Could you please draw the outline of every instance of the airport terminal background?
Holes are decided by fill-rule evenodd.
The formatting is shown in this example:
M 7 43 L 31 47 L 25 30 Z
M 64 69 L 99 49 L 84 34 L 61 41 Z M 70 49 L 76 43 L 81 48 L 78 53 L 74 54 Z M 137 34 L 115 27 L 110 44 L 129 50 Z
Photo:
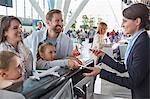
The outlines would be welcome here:
M 134 3 L 140 2 L 146 4 L 149 9 L 150 9 L 150 1 L 148 0 L 0 0 L 0 18 L 7 15 L 12 15 L 17 17 L 21 20 L 23 27 L 23 39 L 27 38 L 34 31 L 42 30 L 46 29 L 45 18 L 46 13 L 50 10 L 56 8 L 62 10 L 64 15 L 64 33 L 70 37 L 73 41 L 74 43 L 74 47 L 77 46 L 82 54 L 85 54 L 89 52 L 86 49 L 92 46 L 92 41 L 90 41 L 94 36 L 95 33 L 97 29 L 97 24 L 100 22 L 105 22 L 108 24 L 108 28 L 107 32 L 105 36 L 107 44 L 109 44 L 113 46 L 111 48 L 107 48 L 105 49 L 106 53 L 110 55 L 118 61 L 122 62 L 124 58 L 124 53 L 126 48 L 127 42 L 129 35 L 125 35 L 121 27 L 122 17 L 122 10 L 130 5 Z M 124 98 L 131 98 L 131 94 L 129 89 L 121 87 L 117 85 L 104 80 L 100 80 L 95 82 L 94 91 L 97 94 L 102 94 L 107 95 L 113 97 L 109 99 L 114 99 L 114 97 L 120 97 L 117 99 Z M 115 72 L 115 71 L 110 68 L 109 68 L 103 64 L 102 67 L 107 69 L 108 70 Z M 38 23 L 41 22 L 42 24 L 42 28 L 38 29 Z M 128 74 L 120 74 L 117 72 L 120 75 L 124 75 L 128 76 Z M 109 39 L 107 38 L 112 38 L 110 37 L 113 36 L 113 39 Z M 150 33 L 150 29 L 148 32 Z
M 64 30 L 66 31 L 70 30 L 69 29 L 78 31 L 76 30 L 83 28 L 87 31 L 88 31 L 90 26 L 95 27 L 96 27 L 98 22 L 102 21 L 106 22 L 108 25 L 108 32 L 112 31 L 113 29 L 116 31 L 122 31 L 121 25 L 122 19 L 121 11 L 128 6 L 133 3 L 140 2 L 140 1 L 148 5 L 149 8 L 149 0 L 112 0 L 114 1 L 108 0 L 84 0 L 86 1 L 80 0 L 69 0 L 69 2 L 67 2 L 64 0 L 21 0 L 23 1 L 17 0 L 1 0 L 0 3 L 0 17 L 2 17 L 4 15 L 12 15 L 20 18 L 23 24 L 24 31 L 26 32 L 30 32 L 30 33 L 36 29 L 37 23 L 39 21 L 43 21 L 43 25 L 45 23 L 45 19 L 44 17 L 45 15 L 50 9 L 55 8 L 61 9 L 64 13 L 64 23 L 65 27 Z M 105 6 L 102 5 L 106 4 L 105 5 Z M 95 8 L 92 7 L 94 6 Z M 38 8 L 40 9 L 35 9 Z M 85 18 L 87 17 L 88 19 Z M 88 28 L 87 30 L 85 29 Z

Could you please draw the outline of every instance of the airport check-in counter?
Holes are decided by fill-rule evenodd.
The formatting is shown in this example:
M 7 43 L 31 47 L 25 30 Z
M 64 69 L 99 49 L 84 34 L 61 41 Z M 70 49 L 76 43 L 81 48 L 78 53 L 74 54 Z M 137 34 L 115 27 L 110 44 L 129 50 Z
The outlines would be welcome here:
M 17 83 L 5 89 L 8 90 L 18 92 L 24 95 L 26 99 L 78 99 L 74 95 L 73 86 L 82 88 L 85 93 L 84 99 L 122 99 L 124 98 L 113 97 L 105 95 L 99 94 L 95 94 L 94 91 L 94 87 L 95 77 L 84 77 L 82 74 L 85 72 L 89 72 L 89 71 L 82 69 L 71 70 L 67 68 L 59 68 L 56 72 L 61 76 L 59 77 L 52 75 L 50 75 L 43 77 L 39 80 L 32 79 L 30 78 L 23 82 Z M 80 51 L 82 52 L 80 59 L 86 63 L 84 64 L 88 67 L 93 67 L 94 65 L 94 61 L 89 53 L 88 55 L 88 48 L 84 49 Z M 108 55 L 111 51 L 110 52 L 110 47 L 106 47 L 105 51 Z
M 92 91 L 92 93 L 94 89 L 93 88 L 94 80 L 90 80 L 86 82 L 84 81 L 83 84 L 82 82 L 82 80 L 86 78 L 81 74 L 85 72 L 90 72 L 84 69 L 81 69 L 71 70 L 67 68 L 59 68 L 57 71 L 60 76 L 60 77 L 52 75 L 50 75 L 43 77 L 39 80 L 29 78 L 23 82 L 17 83 L 5 89 L 8 90 L 18 92 L 24 95 L 26 99 L 60 99 L 66 99 L 67 96 L 69 97 L 69 98 L 68 99 L 74 99 L 74 92 L 71 92 L 74 85 L 75 86 L 78 82 L 82 83 L 83 87 L 83 89 L 85 92 L 88 92 L 84 86 L 88 84 L 89 83 L 91 83 Z M 82 59 L 85 61 L 85 65 L 88 66 L 94 66 L 93 59 L 88 58 L 84 58 L 86 59 Z M 64 90 L 68 87 L 68 91 L 69 89 L 70 91 L 71 96 L 69 96 L 69 93 L 66 93 L 66 97 L 65 95 L 64 98 L 62 98 L 61 93 L 63 95 L 66 90 Z M 86 93 L 87 96 L 88 93 Z M 88 82 L 91 81 L 93 82 Z M 60 92 L 61 94 L 59 94 Z M 71 98 L 70 97 L 73 96 Z M 66 85 L 66 88 L 65 87 Z

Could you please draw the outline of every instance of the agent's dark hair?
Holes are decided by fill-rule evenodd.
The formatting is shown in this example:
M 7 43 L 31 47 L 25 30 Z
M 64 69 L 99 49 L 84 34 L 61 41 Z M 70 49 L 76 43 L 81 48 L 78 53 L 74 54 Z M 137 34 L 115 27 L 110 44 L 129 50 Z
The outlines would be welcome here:
M 11 65 L 10 62 L 11 62 L 13 57 L 18 55 L 15 54 L 15 53 L 8 51 L 0 51 L 0 69 L 3 69 L 8 70 L 9 66 Z
M 0 43 L 5 41 L 6 40 L 5 33 L 6 32 L 7 32 L 10 26 L 11 21 L 15 20 L 19 22 L 21 25 L 21 22 L 17 17 L 13 16 L 5 16 L 3 17 L 2 18 L 0 24 Z
M 40 42 L 38 46 L 36 57 L 37 57 L 37 62 L 41 57 L 39 53 L 42 52 L 42 53 L 45 52 L 46 46 L 51 45 L 49 46 L 53 46 L 53 44 L 48 42 Z
M 49 11 L 46 15 L 46 20 L 50 20 L 51 21 L 53 17 L 53 14 L 58 13 L 56 14 L 60 14 L 63 13 L 59 10 L 57 9 L 53 9 Z
M 149 18 L 149 10 L 145 4 L 139 3 L 135 3 L 137 4 L 134 4 L 125 9 L 124 9 L 122 13 L 124 17 L 128 19 L 135 20 L 138 18 L 142 19 L 141 20 L 140 30 L 142 28 L 146 28 L 147 24 L 148 26 Z

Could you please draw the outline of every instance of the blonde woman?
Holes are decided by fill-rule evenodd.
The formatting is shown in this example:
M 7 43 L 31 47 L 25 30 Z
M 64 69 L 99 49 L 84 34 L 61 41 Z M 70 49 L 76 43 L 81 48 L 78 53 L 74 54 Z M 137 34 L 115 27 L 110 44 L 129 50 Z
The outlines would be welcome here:
M 95 49 L 102 49 L 105 43 L 105 41 L 104 37 L 107 30 L 107 24 L 104 22 L 100 22 L 97 28 L 98 28 L 97 31 L 97 32 L 94 37 L 92 48 Z

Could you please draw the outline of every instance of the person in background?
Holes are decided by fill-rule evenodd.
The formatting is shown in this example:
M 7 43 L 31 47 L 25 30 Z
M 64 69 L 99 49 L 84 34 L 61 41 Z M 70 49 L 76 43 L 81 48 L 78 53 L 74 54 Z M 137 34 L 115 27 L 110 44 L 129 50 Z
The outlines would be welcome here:
M 104 22 L 100 22 L 98 26 L 97 32 L 94 37 L 92 48 L 95 49 L 102 49 L 104 46 L 105 43 L 106 45 L 104 37 L 107 30 L 107 24 Z
M 14 83 L 18 82 L 23 80 L 22 69 L 20 58 L 14 53 L 9 51 L 0 51 L 0 89 L 6 88 L 7 87 L 13 84 Z
M 28 37 L 25 39 L 24 40 L 25 45 L 29 48 L 31 48 L 32 53 L 34 58 L 34 61 L 36 61 L 36 53 L 38 46 L 40 42 L 48 42 L 54 44 L 52 45 L 56 47 L 56 57 L 59 61 L 59 59 L 63 59 L 67 57 L 75 55 L 73 53 L 77 51 L 75 50 L 73 50 L 73 42 L 67 35 L 62 32 L 63 30 L 63 19 L 62 12 L 60 10 L 56 9 L 53 9 L 49 11 L 46 15 L 46 21 L 48 29 L 41 31 L 37 31 L 33 32 L 29 38 Z M 67 61 L 63 61 L 66 62 L 67 65 Z
M 114 28 L 109 34 L 109 38 L 111 43 L 113 44 L 114 42 L 115 32 Z
M 103 48 L 105 45 L 106 44 L 105 40 L 104 36 L 105 38 L 105 34 L 107 30 L 107 24 L 104 22 L 100 22 L 98 25 L 96 34 L 95 35 L 93 40 L 92 49 L 103 49 Z M 93 56 L 94 60 L 94 64 L 96 65 L 97 61 L 97 57 Z
M 93 38 L 95 34 L 96 31 L 95 30 L 93 26 L 90 26 L 89 30 L 87 34 L 88 34 L 89 42 L 89 43 L 93 43 Z
M 43 28 L 43 22 L 42 21 L 38 21 L 37 25 L 36 30 L 42 30 Z
M 103 48 L 106 43 L 104 38 L 105 36 L 105 34 L 107 30 L 107 24 L 104 22 L 100 22 L 98 25 L 96 34 L 95 35 L 93 40 L 92 49 L 103 49 Z M 95 88 L 93 89 L 96 89 L 100 92 L 101 89 L 96 87 L 97 83 L 97 82 L 101 82 L 101 77 L 100 79 L 98 74 L 96 77 L 95 84 Z M 92 55 L 94 60 L 94 64 L 95 66 L 98 65 L 97 62 L 98 58 L 93 55 Z M 95 91 L 96 93 L 96 90 Z
M 5 16 L 1 19 L 0 26 L 0 51 L 4 51 L 2 50 L 14 52 L 16 54 L 21 57 L 21 61 L 23 62 L 23 69 L 26 69 L 23 72 L 25 71 L 24 75 L 26 80 L 30 75 L 32 75 L 32 69 L 33 59 L 31 51 L 26 47 L 22 41 L 22 36 L 21 38 L 22 31 L 22 27 L 21 22 L 17 17 L 11 16 Z
M 149 99 L 150 97 L 150 64 L 149 60 L 150 50 L 150 46 L 149 41 L 150 43 L 150 37 L 149 39 L 148 34 L 145 28 L 149 19 L 149 10 L 146 6 L 146 5 L 140 3 L 136 3 L 123 10 L 123 21 L 122 26 L 124 29 L 125 33 L 130 34 L 131 36 L 131 40 L 129 41 L 125 55 L 125 59 L 123 64 L 119 63 L 114 60 L 109 56 L 100 50 L 92 50 L 93 53 L 98 57 L 102 57 L 102 58 L 98 60 L 104 63 L 114 69 L 120 72 L 121 73 L 127 72 L 129 73 L 129 77 L 123 77 L 119 76 L 115 73 L 110 72 L 104 69 L 100 69 L 99 67 L 87 68 L 89 69 L 93 72 L 89 73 L 86 73 L 82 75 L 89 76 L 95 76 L 99 74 L 100 74 L 100 77 L 111 82 L 119 85 L 131 89 L 132 94 L 132 98 L 137 99 Z
M 79 62 L 77 62 L 71 59 L 64 59 L 56 60 L 56 50 L 55 46 L 54 46 L 50 43 L 41 43 L 38 48 L 37 59 L 37 63 L 36 68 L 39 69 L 48 69 L 52 67 L 57 66 L 65 67 L 67 66 L 72 69 L 74 68 L 78 68 L 78 65 L 81 65 L 77 63 Z M 77 65 L 74 66 L 74 63 L 76 63 Z M 63 62 L 66 61 L 68 62 Z

